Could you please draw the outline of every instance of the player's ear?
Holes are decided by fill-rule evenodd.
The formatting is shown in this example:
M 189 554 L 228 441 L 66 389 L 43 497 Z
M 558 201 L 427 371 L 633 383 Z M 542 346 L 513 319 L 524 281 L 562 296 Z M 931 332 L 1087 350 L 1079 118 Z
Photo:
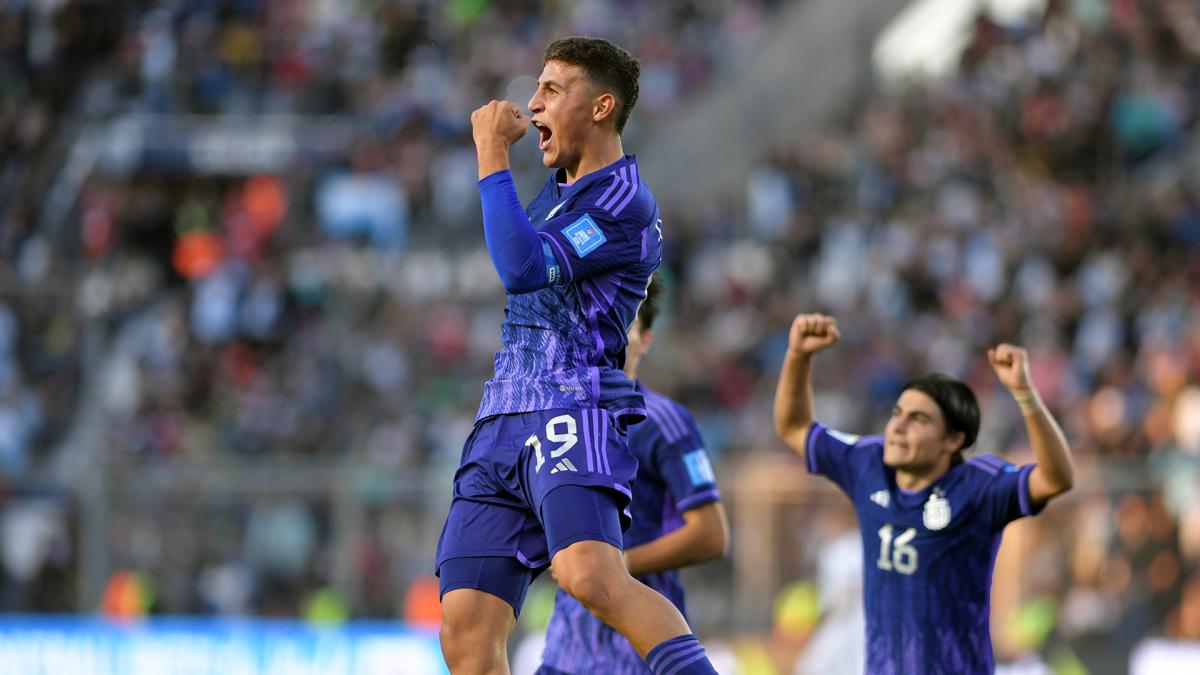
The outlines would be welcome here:
M 603 92 L 594 99 L 593 104 L 593 121 L 597 123 L 601 123 L 610 118 L 615 119 L 617 104 L 615 97 L 611 92 Z
M 962 451 L 966 438 L 966 434 L 961 431 L 955 431 L 946 435 L 947 447 L 952 448 L 955 453 Z
M 643 352 L 648 351 L 652 346 L 654 338 L 654 330 L 651 328 L 644 328 L 641 332 L 641 337 L 643 345 Z

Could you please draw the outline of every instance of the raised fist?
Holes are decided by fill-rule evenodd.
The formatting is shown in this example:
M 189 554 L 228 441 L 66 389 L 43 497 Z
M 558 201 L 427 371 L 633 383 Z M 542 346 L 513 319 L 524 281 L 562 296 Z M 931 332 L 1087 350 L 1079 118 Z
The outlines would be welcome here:
M 799 314 L 793 321 L 789 335 L 789 351 L 801 354 L 812 354 L 822 350 L 834 344 L 840 337 L 835 319 L 830 316 L 819 314 Z

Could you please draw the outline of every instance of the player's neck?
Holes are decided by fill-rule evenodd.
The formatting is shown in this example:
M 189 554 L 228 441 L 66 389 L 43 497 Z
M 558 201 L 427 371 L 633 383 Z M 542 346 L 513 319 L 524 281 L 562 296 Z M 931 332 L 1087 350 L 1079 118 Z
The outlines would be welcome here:
M 941 463 L 926 470 L 916 470 L 896 469 L 896 486 L 907 492 L 918 492 L 930 486 L 943 476 L 950 468 L 949 463 Z
M 568 166 L 564 168 L 567 183 L 572 184 L 584 176 L 601 169 L 621 159 L 624 155 L 621 136 L 609 133 L 599 137 L 590 143 L 586 144 L 579 160 L 574 167 Z

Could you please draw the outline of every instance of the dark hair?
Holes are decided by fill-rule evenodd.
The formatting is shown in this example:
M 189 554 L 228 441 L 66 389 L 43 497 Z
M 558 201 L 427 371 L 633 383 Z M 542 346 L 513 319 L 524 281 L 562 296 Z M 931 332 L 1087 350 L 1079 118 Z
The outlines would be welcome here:
M 977 399 L 973 392 L 966 384 L 947 375 L 939 373 L 929 373 L 910 380 L 904 385 L 903 390 L 914 390 L 922 392 L 932 398 L 942 412 L 948 433 L 962 432 L 965 439 L 952 460 L 954 464 L 962 462 L 962 451 L 972 445 L 976 440 L 980 424 L 980 411 Z
M 621 133 L 638 98 L 639 88 L 640 65 L 637 59 L 624 49 L 604 39 L 578 36 L 564 38 L 553 42 L 546 48 L 543 63 L 555 60 L 579 67 L 593 83 L 610 92 L 616 97 L 618 107 L 615 120 L 617 134 Z
M 637 321 L 641 330 L 650 330 L 660 311 L 659 300 L 662 290 L 662 286 L 658 280 L 657 275 L 652 275 L 649 283 L 647 287 L 647 296 L 640 306 L 637 313 Z

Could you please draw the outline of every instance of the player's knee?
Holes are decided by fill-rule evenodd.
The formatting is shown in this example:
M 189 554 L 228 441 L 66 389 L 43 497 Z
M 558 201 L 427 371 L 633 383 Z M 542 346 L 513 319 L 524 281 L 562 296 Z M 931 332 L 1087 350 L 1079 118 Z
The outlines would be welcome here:
M 510 607 L 498 599 L 487 598 L 485 602 L 478 602 L 478 597 L 450 595 L 443 597 L 442 623 L 438 633 L 444 657 L 452 672 L 473 672 L 480 668 L 486 670 L 497 662 L 505 660 L 506 640 L 516 621 Z
M 462 632 L 453 624 L 444 618 L 439 631 L 439 638 L 444 658 L 451 669 L 461 662 L 463 649 L 465 643 Z
M 611 605 L 618 592 L 619 585 L 623 580 L 598 570 L 589 569 L 578 571 L 570 576 L 565 590 L 589 609 L 595 611 L 604 609 Z
M 556 575 L 562 588 L 592 611 L 602 611 L 611 605 L 619 595 L 622 585 L 628 581 L 628 575 L 623 568 L 608 564 L 608 561 L 588 556 L 577 556 L 560 561 L 556 560 Z
M 438 632 L 444 659 L 452 673 L 464 673 L 487 670 L 495 663 L 504 660 L 505 648 L 504 636 L 497 632 L 467 620 L 457 620 L 445 616 Z

